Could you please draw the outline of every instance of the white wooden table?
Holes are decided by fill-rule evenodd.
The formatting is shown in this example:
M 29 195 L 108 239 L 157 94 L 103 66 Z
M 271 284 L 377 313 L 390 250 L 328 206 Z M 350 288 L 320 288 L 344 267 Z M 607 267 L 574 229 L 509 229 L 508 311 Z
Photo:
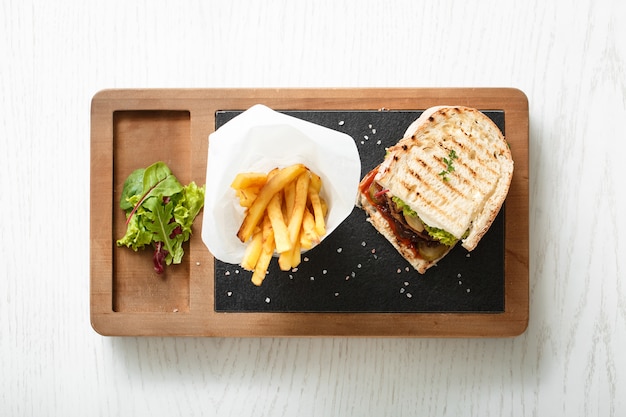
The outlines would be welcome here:
M 57 2 L 9 0 L 0 4 L 0 150 L 0 234 L 0 414 L 8 416 L 161 415 L 285 415 L 592 416 L 620 416 L 626 414 L 626 262 L 623 171 L 626 146 L 623 123 L 626 117 L 626 3 L 608 0 L 569 2 L 483 2 L 341 1 L 210 1 L 185 4 L 157 1 Z M 511 339 L 467 339 L 269 338 L 261 339 L 101 337 L 89 324 L 89 159 L 90 99 L 103 88 L 209 87 L 517 87 L 527 94 L 530 104 L 530 323 L 524 335 Z

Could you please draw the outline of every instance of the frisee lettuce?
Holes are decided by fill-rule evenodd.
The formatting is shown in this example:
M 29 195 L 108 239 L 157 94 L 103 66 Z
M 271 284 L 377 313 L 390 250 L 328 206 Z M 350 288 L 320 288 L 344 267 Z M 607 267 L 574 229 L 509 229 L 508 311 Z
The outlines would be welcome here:
M 120 202 L 120 208 L 125 211 L 127 228 L 125 235 L 116 242 L 118 246 L 125 246 L 136 251 L 143 249 L 147 246 L 152 246 L 154 253 L 153 259 L 155 272 L 160 273 L 164 272 L 164 265 L 179 264 L 184 254 L 183 243 L 189 240 L 193 221 L 204 205 L 205 186 L 199 187 L 193 182 L 185 186 L 181 185 L 164 162 L 157 162 L 144 169 L 135 170 L 125 181 Z

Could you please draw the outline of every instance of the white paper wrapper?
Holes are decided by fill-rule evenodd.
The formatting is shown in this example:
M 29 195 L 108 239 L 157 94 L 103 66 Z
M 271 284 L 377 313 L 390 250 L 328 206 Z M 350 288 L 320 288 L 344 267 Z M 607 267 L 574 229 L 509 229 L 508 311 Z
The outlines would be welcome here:
M 239 241 L 236 235 L 244 217 L 244 210 L 240 207 L 234 191 L 230 185 L 237 174 L 243 172 L 267 172 L 276 167 L 283 167 L 300 162 L 322 178 L 322 197 L 328 202 L 327 229 L 326 238 L 353 210 L 357 194 L 361 168 L 359 155 L 354 140 L 346 134 L 276 112 L 263 105 L 256 105 L 229 121 L 209 136 L 209 146 L 202 232 L 202 239 L 214 257 L 224 262 L 237 264 L 242 260 L 246 245 Z

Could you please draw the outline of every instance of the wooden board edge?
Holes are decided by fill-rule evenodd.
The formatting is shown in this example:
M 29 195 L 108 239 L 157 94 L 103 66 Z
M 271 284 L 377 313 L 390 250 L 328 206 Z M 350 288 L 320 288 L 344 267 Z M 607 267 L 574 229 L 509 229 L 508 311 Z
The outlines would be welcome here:
M 113 130 L 112 109 L 96 95 L 91 102 L 90 151 L 91 162 L 90 168 L 90 322 L 95 331 L 100 333 L 103 325 L 102 315 L 112 311 L 112 256 L 110 239 L 112 235 L 112 206 L 109 199 L 99 198 L 103 194 L 112 194 L 112 174 L 110 178 L 100 176 L 99 171 L 112 172 L 113 167 L 112 144 Z
M 513 252 L 517 261 L 513 265 L 516 279 L 507 280 L 505 312 L 486 320 L 483 314 L 466 314 L 461 318 L 458 313 L 420 313 L 424 327 L 415 328 L 415 314 L 384 314 L 385 319 L 393 319 L 398 325 L 390 332 L 388 322 L 375 326 L 378 330 L 354 328 L 350 330 L 348 326 L 363 319 L 368 313 L 360 313 L 356 316 L 344 313 L 331 313 L 333 325 L 322 327 L 314 325 L 316 318 L 311 319 L 311 313 L 272 313 L 274 325 L 261 325 L 250 319 L 257 313 L 229 314 L 228 319 L 213 310 L 212 288 L 192 302 L 195 306 L 184 320 L 167 315 L 148 313 L 138 316 L 131 313 L 115 313 L 102 307 L 102 298 L 111 292 L 104 288 L 105 280 L 94 285 L 93 262 L 91 281 L 91 324 L 98 333 L 106 335 L 154 335 L 243 337 L 248 336 L 323 336 L 416 337 L 506 337 L 520 335 L 528 327 L 528 220 L 526 215 L 526 245 Z M 94 113 L 94 109 L 105 112 L 114 110 L 115 104 L 124 109 L 162 108 L 165 103 L 168 109 L 189 108 L 188 100 L 201 102 L 205 109 L 196 113 L 214 123 L 215 110 L 234 109 L 244 110 L 254 104 L 262 103 L 279 110 L 314 110 L 318 109 L 347 110 L 346 103 L 350 103 L 349 110 L 395 110 L 424 108 L 449 101 L 486 110 L 500 108 L 504 98 L 510 105 L 505 109 L 505 124 L 508 114 L 517 114 L 525 131 L 518 134 L 520 140 L 526 143 L 526 172 L 520 174 L 526 193 L 526 214 L 528 212 L 528 100 L 523 91 L 513 88 L 339 88 L 335 89 L 169 89 L 103 90 L 95 94 L 92 103 L 92 159 L 95 149 L 102 149 L 103 133 L 94 132 L 94 117 L 101 121 L 99 112 Z M 492 331 L 481 332 L 471 326 L 477 320 L 490 322 Z M 314 324 L 303 330 L 289 330 L 292 322 Z M 244 326 L 233 325 L 212 327 L 216 322 L 231 322 L 239 320 Z M 200 173 L 206 169 L 206 160 L 194 165 L 193 172 Z M 442 327 L 442 323 L 449 324 L 447 316 L 455 318 L 454 329 Z M 192 140 L 198 143 L 209 139 L 192 135 Z M 213 262 L 209 254 L 196 262 Z M 178 325 L 162 325 L 165 318 Z M 91 256 L 96 248 L 92 241 Z M 94 232 L 93 219 L 90 232 Z M 355 106 L 354 99 L 360 99 Z M 136 329 L 141 322 L 141 330 Z M 372 105 L 373 101 L 381 105 Z

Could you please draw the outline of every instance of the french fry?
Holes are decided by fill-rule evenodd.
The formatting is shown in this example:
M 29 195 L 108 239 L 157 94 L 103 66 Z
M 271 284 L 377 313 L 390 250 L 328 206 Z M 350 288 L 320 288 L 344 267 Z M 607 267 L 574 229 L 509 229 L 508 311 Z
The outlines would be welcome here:
M 319 243 L 319 236 L 316 231 L 315 226 L 315 222 L 313 214 L 306 208 L 303 215 L 302 227 L 300 235 L 300 244 L 302 248 L 307 249 L 312 248 L 315 244 Z
M 285 214 L 285 219 L 287 223 L 288 223 L 292 215 L 295 202 L 296 181 L 293 181 L 287 185 L 284 190 L 284 205 L 286 216 Z
M 301 261 L 301 248 L 300 241 L 299 239 L 290 251 L 281 253 L 278 260 L 279 268 L 283 271 L 287 271 L 298 266 Z
M 264 214 L 266 208 L 270 201 L 277 192 L 282 189 L 301 174 L 307 171 L 306 167 L 301 164 L 295 164 L 280 170 L 266 183 L 253 203 L 248 209 L 246 215 L 237 235 L 241 242 L 247 242 L 250 238 L 254 229 L 261 220 Z
M 315 192 L 319 194 L 321 190 L 322 184 L 321 177 L 318 175 L 312 172 L 310 172 L 310 187 L 312 187 Z
M 280 191 L 274 195 L 267 207 L 267 213 L 274 231 L 274 235 L 276 250 L 279 253 L 287 252 L 291 250 L 293 246 L 289 238 L 287 226 L 284 220 L 281 206 L 282 202 L 282 192 Z
M 236 194 L 239 200 L 240 207 L 250 207 L 256 198 L 260 190 L 261 189 L 257 187 L 253 186 L 252 187 L 240 189 L 236 190 Z
M 258 286 L 262 284 L 274 253 L 279 253 L 278 262 L 280 269 L 286 271 L 296 267 L 301 263 L 301 250 L 311 248 L 320 242 L 321 238 L 326 232 L 325 216 L 328 210 L 327 204 L 320 195 L 322 184 L 321 178 L 301 164 L 296 164 L 282 169 L 276 168 L 266 174 L 260 173 L 246 173 L 238 174 L 231 185 L 235 190 L 241 206 L 246 208 L 246 214 L 237 234 L 241 241 L 248 244 L 241 263 L 242 268 L 253 271 L 251 281 Z
M 320 202 L 322 207 L 322 211 L 324 218 L 326 218 L 328 211 L 328 206 L 326 202 L 323 198 L 320 197 Z
M 280 171 L 280 168 L 276 167 L 277 168 L 273 168 L 272 170 L 268 172 L 267 177 L 268 182 L 274 175 Z
M 308 191 L 312 209 L 315 220 L 315 228 L 318 235 L 323 236 L 325 233 L 325 222 L 321 200 L 319 194 L 319 188 L 317 189 L 313 184 L 312 180 Z
M 257 286 L 260 286 L 265 278 L 274 250 L 274 235 L 269 218 L 266 215 L 263 220 L 262 233 L 262 250 L 251 278 L 252 283 Z
M 264 186 L 267 180 L 267 174 L 261 173 L 251 172 L 253 173 L 241 173 L 237 174 L 235 178 L 231 184 L 231 188 L 238 190 L 250 188 L 255 188 L 259 189 Z
M 241 207 L 250 207 L 256 198 L 260 190 L 265 184 L 268 178 L 268 174 L 253 172 L 248 173 L 239 173 L 231 183 L 231 188 L 235 189 Z
M 263 240 L 262 231 L 260 230 L 255 232 L 250 242 L 246 248 L 243 259 L 241 263 L 242 268 L 249 271 L 254 271 L 256 265 L 258 261 L 260 255 L 262 251 Z
M 291 262 L 292 268 L 294 268 L 298 266 L 301 262 L 301 249 L 299 239 L 298 239 L 295 244 L 293 249 L 291 253 Z
M 292 215 L 289 220 L 288 228 L 290 241 L 294 244 L 299 237 L 299 233 L 301 228 L 302 220 L 307 201 L 308 189 L 310 178 L 307 171 L 299 176 L 296 181 L 295 197 Z
M 281 253 L 278 258 L 278 260 L 279 268 L 283 271 L 287 271 L 291 269 L 292 267 L 292 250 Z

